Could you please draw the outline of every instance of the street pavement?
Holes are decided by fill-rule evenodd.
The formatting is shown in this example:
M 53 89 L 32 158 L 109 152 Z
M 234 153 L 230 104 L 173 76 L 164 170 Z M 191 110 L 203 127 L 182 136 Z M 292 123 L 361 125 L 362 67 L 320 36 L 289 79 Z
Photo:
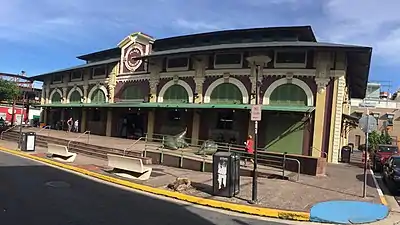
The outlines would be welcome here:
M 208 209 L 165 199 L 133 191 L 123 189 L 86 178 L 32 161 L 0 152 L 0 224 L 5 225 L 93 225 L 122 225 L 126 224 L 155 225 L 188 225 L 229 225 L 282 225 L 293 224 L 293 222 L 281 222 L 277 220 L 248 216 L 244 217 L 218 210 Z

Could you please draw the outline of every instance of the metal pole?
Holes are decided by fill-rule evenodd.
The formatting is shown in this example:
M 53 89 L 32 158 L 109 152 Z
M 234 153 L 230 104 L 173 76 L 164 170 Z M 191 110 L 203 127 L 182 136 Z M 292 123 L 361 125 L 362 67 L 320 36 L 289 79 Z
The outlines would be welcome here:
M 368 166 L 367 159 L 369 157 L 367 157 L 369 145 L 368 146 L 369 130 L 369 117 L 367 118 L 367 122 L 366 124 L 367 130 L 365 134 L 365 146 L 364 163 L 364 169 L 363 186 L 363 198 L 367 197 L 366 196 L 366 192 L 367 174 L 367 164 Z M 366 115 L 369 116 L 368 114 Z M 368 112 L 368 110 L 366 111 Z
M 255 132 L 254 139 L 254 162 L 253 171 L 252 190 L 252 203 L 256 203 L 257 201 L 257 160 L 258 136 L 258 121 L 254 121 L 254 134 Z M 258 83 L 259 72 L 260 66 L 258 65 L 256 65 L 256 87 L 255 100 L 255 104 L 258 105 L 259 92 Z
M 18 149 L 21 149 L 22 133 L 22 124 L 24 117 L 25 100 L 25 95 L 26 93 L 23 94 L 23 99 L 21 113 L 21 117 L 19 130 L 19 134 Z

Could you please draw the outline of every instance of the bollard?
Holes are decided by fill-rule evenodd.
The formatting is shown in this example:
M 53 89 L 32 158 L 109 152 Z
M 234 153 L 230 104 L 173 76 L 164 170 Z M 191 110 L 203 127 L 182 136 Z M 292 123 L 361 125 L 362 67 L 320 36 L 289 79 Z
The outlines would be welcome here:
M 285 174 L 286 160 L 286 156 L 287 152 L 284 152 L 283 155 L 282 170 L 282 175 L 283 177 L 281 178 L 285 179 Z

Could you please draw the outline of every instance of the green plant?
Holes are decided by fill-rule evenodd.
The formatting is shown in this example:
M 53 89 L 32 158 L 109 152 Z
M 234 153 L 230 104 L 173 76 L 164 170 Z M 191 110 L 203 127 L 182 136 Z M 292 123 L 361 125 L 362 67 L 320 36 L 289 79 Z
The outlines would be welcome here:
M 392 142 L 392 138 L 386 132 L 382 132 L 380 133 L 376 131 L 373 131 L 373 132 L 369 134 L 368 141 L 369 149 L 368 149 L 369 151 L 377 149 L 378 145 L 383 144 L 391 144 Z

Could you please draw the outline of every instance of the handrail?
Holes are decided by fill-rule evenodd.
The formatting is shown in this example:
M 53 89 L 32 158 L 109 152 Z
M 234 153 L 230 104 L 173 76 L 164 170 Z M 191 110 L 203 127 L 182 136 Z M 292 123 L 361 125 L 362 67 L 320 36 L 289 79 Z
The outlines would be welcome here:
M 79 139 L 81 137 L 86 134 L 88 134 L 88 135 L 87 143 L 89 143 L 90 139 L 90 133 L 92 133 L 88 130 L 86 130 L 86 131 L 78 136 L 74 139 L 70 140 L 67 145 L 68 150 L 70 145 L 70 144 L 75 141 Z
M 124 150 L 124 155 L 123 153 L 124 157 L 126 152 L 127 151 L 133 147 L 135 145 L 141 140 L 145 137 L 141 137 L 138 139 L 133 143 L 126 148 Z
M 328 158 L 328 154 L 325 152 L 324 152 L 317 148 L 313 146 L 311 146 L 311 150 L 315 149 L 316 150 L 324 154 L 325 157 L 322 158 Z
M 20 125 L 13 125 L 13 126 L 9 128 L 4 131 L 2 131 L 0 135 L 0 139 L 3 139 L 3 134 L 15 128 L 16 127 Z
M 290 158 L 287 157 L 284 159 L 289 160 L 297 162 L 297 176 L 296 181 L 299 181 L 300 176 L 301 164 L 299 160 L 298 159 Z

